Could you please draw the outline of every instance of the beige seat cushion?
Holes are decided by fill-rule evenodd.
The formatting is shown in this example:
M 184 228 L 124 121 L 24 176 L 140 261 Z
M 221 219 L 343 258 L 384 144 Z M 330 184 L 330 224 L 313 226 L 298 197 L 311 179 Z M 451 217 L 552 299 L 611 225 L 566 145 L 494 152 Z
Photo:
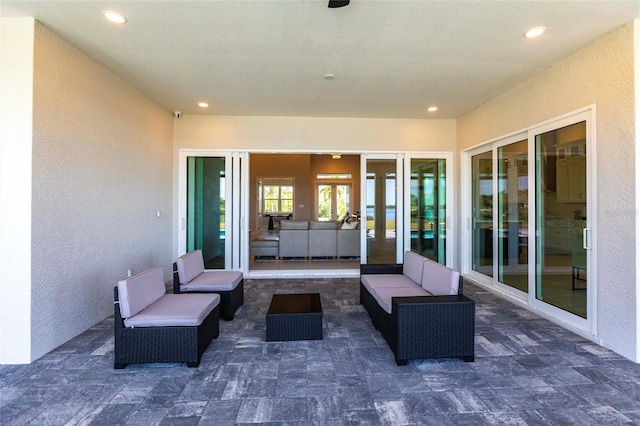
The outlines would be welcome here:
M 365 288 L 372 294 L 373 290 L 379 288 L 395 288 L 402 287 L 407 288 L 420 287 L 404 274 L 366 274 L 361 276 L 361 281 Z
M 432 294 L 417 285 L 412 287 L 406 287 L 388 288 L 386 287 L 374 289 L 372 295 L 378 303 L 387 313 L 392 314 L 392 298 L 395 297 L 429 296 Z
M 220 299 L 220 295 L 213 293 L 205 294 L 167 294 L 163 296 L 155 302 L 135 315 L 124 320 L 125 327 L 155 327 L 178 326 L 197 326 L 218 306 Z
M 188 283 L 180 286 L 180 291 L 197 291 L 201 292 L 216 291 L 229 291 L 235 289 L 242 280 L 243 276 L 242 272 L 237 271 L 217 270 L 203 272 Z

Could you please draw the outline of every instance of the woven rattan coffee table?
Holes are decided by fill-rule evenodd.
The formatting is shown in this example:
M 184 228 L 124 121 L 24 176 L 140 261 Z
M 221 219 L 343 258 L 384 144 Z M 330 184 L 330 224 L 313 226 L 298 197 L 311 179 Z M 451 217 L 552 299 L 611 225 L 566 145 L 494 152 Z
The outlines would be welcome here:
M 319 293 L 306 293 L 304 294 L 275 294 L 272 299 L 269 309 L 266 315 L 266 341 L 315 340 L 321 340 L 323 337 L 322 326 L 322 310 Z

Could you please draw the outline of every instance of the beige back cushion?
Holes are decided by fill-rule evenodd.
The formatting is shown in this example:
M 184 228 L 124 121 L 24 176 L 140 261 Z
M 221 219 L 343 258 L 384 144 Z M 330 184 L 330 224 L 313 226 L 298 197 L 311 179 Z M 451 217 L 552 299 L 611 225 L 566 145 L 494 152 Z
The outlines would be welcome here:
M 305 230 L 309 229 L 309 221 L 298 221 L 288 220 L 284 220 L 280 222 L 280 229 L 283 230 Z
M 426 258 L 422 256 L 410 251 L 406 251 L 404 257 L 403 270 L 403 274 L 409 278 L 417 284 L 415 285 L 420 285 L 422 280 L 423 270 L 423 263 Z
M 309 229 L 312 230 L 336 230 L 338 222 L 334 221 L 310 221 L 309 224 Z
M 162 297 L 166 292 L 163 269 L 160 265 L 156 267 L 151 268 L 118 282 L 118 295 L 120 306 L 121 314 L 123 318 L 128 318 L 133 316 Z
M 178 258 L 176 262 L 180 284 L 187 284 L 203 272 L 204 272 L 204 263 L 201 250 L 195 250 L 185 254 Z
M 426 259 L 423 266 L 423 271 L 421 284 L 423 288 L 432 294 L 437 296 L 442 295 L 457 295 L 459 286 L 459 272 L 433 261 L 429 259 Z

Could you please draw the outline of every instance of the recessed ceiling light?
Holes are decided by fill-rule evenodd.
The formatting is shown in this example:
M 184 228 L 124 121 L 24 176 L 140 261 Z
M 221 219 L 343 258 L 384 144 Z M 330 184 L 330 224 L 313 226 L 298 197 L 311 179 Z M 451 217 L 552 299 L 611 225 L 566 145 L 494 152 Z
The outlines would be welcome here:
M 432 106 L 428 108 L 428 112 L 436 112 L 438 109 L 438 107 L 436 106 Z
M 322 77 L 326 80 L 331 80 L 335 79 L 335 75 L 330 73 L 326 74 Z
M 127 19 L 122 15 L 116 12 L 112 11 L 104 11 L 103 14 L 105 18 L 111 22 L 119 24 L 123 24 L 127 22 Z
M 542 26 L 538 26 L 530 29 L 524 33 L 524 37 L 527 38 L 535 38 L 540 36 L 546 32 L 546 27 Z
M 341 155 L 339 154 L 333 154 L 332 157 L 332 159 L 341 159 Z
M 204 102 L 199 102 L 198 105 L 199 107 L 206 108 L 209 106 L 208 103 Z

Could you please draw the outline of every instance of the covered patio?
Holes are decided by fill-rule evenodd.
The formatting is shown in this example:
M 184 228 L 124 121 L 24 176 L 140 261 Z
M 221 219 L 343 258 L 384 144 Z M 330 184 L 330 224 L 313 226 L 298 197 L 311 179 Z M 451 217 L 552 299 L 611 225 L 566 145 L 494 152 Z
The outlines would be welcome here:
M 431 424 L 444 425 L 477 424 L 632 424 L 640 422 L 640 366 L 627 359 L 472 284 L 465 282 L 465 294 L 476 300 L 476 361 L 470 364 L 457 359 L 412 361 L 405 367 L 397 367 L 391 351 L 359 302 L 358 278 L 339 279 L 279 280 L 245 280 L 245 303 L 239 309 L 234 320 L 220 323 L 220 337 L 209 345 L 197 370 L 182 364 L 129 365 L 125 370 L 113 370 L 113 318 L 108 318 L 29 365 L 1 365 L 0 423 L 8 425 L 37 424 L 115 424 L 138 425 L 161 424 L 209 424 L 222 425 L 263 423 L 276 424 Z M 265 315 L 273 293 L 320 292 L 324 315 L 324 339 L 315 341 L 265 342 Z

